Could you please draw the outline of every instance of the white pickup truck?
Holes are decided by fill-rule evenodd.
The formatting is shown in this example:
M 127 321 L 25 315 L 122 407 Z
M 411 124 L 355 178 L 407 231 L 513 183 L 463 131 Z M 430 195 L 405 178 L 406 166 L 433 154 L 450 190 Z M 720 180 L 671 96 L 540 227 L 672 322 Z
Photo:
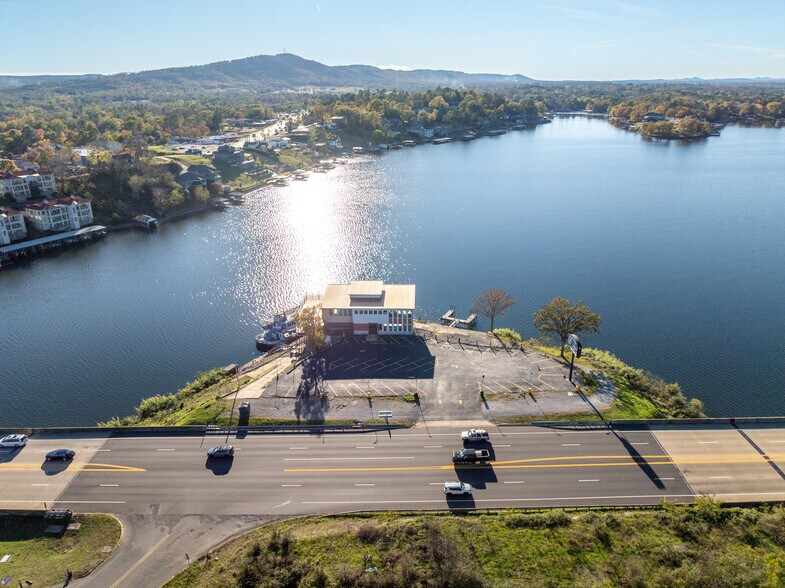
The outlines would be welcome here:
M 471 430 L 461 432 L 461 437 L 462 441 L 489 441 L 489 435 L 486 429 L 469 429 Z

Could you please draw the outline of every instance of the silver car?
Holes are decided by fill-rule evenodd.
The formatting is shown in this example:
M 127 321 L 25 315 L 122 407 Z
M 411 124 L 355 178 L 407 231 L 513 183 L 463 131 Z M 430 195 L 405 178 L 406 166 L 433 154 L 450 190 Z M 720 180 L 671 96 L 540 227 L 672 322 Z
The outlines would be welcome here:
M 209 449 L 207 453 L 208 457 L 232 457 L 234 452 L 233 446 L 227 444 L 214 447 Z
M 445 495 L 471 495 L 473 489 L 471 485 L 467 483 L 459 482 L 445 482 L 444 487 L 444 491 Z
M 29 438 L 25 435 L 19 434 L 14 434 L 3 437 L 0 441 L 0 447 L 5 448 L 17 448 L 25 446 Z

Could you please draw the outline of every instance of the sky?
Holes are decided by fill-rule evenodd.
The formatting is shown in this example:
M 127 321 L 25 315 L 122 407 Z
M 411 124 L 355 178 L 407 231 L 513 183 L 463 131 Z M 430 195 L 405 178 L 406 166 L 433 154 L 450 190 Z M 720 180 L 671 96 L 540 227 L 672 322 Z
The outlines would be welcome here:
M 534 1 L 454 0 L 341 1 L 259 0 L 0 0 L 0 20 L 6 24 L 0 37 L 0 74 L 116 73 L 201 64 L 262 54 L 292 53 L 330 65 L 367 64 L 381 67 L 447 69 L 478 73 L 522 74 L 540 80 L 599 80 L 672 78 L 785 77 L 785 0 L 538 0 Z

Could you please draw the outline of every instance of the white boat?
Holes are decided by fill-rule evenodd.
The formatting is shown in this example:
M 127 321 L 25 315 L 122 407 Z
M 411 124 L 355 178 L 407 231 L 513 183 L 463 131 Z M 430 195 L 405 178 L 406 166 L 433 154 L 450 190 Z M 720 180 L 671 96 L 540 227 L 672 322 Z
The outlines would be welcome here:
M 265 325 L 263 331 L 255 337 L 257 347 L 264 350 L 268 350 L 282 343 L 291 341 L 296 333 L 296 323 L 294 317 L 283 314 L 279 314 L 274 317 L 272 322 Z

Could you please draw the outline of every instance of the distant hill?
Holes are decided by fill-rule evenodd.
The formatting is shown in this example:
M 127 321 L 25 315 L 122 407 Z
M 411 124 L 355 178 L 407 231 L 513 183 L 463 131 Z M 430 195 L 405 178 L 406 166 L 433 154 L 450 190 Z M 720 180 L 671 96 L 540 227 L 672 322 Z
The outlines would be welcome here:
M 22 86 L 32 84 L 47 84 L 52 90 L 72 93 L 131 88 L 159 89 L 177 91 L 246 89 L 259 90 L 297 89 L 308 86 L 320 88 L 374 88 L 409 89 L 439 86 L 479 86 L 497 84 L 515 84 L 531 82 L 530 78 L 522 75 L 476 74 L 445 70 L 417 70 L 405 71 L 385 69 L 364 65 L 329 66 L 291 54 L 263 55 L 203 65 L 107 75 L 90 74 L 82 76 L 0 76 L 0 86 Z

